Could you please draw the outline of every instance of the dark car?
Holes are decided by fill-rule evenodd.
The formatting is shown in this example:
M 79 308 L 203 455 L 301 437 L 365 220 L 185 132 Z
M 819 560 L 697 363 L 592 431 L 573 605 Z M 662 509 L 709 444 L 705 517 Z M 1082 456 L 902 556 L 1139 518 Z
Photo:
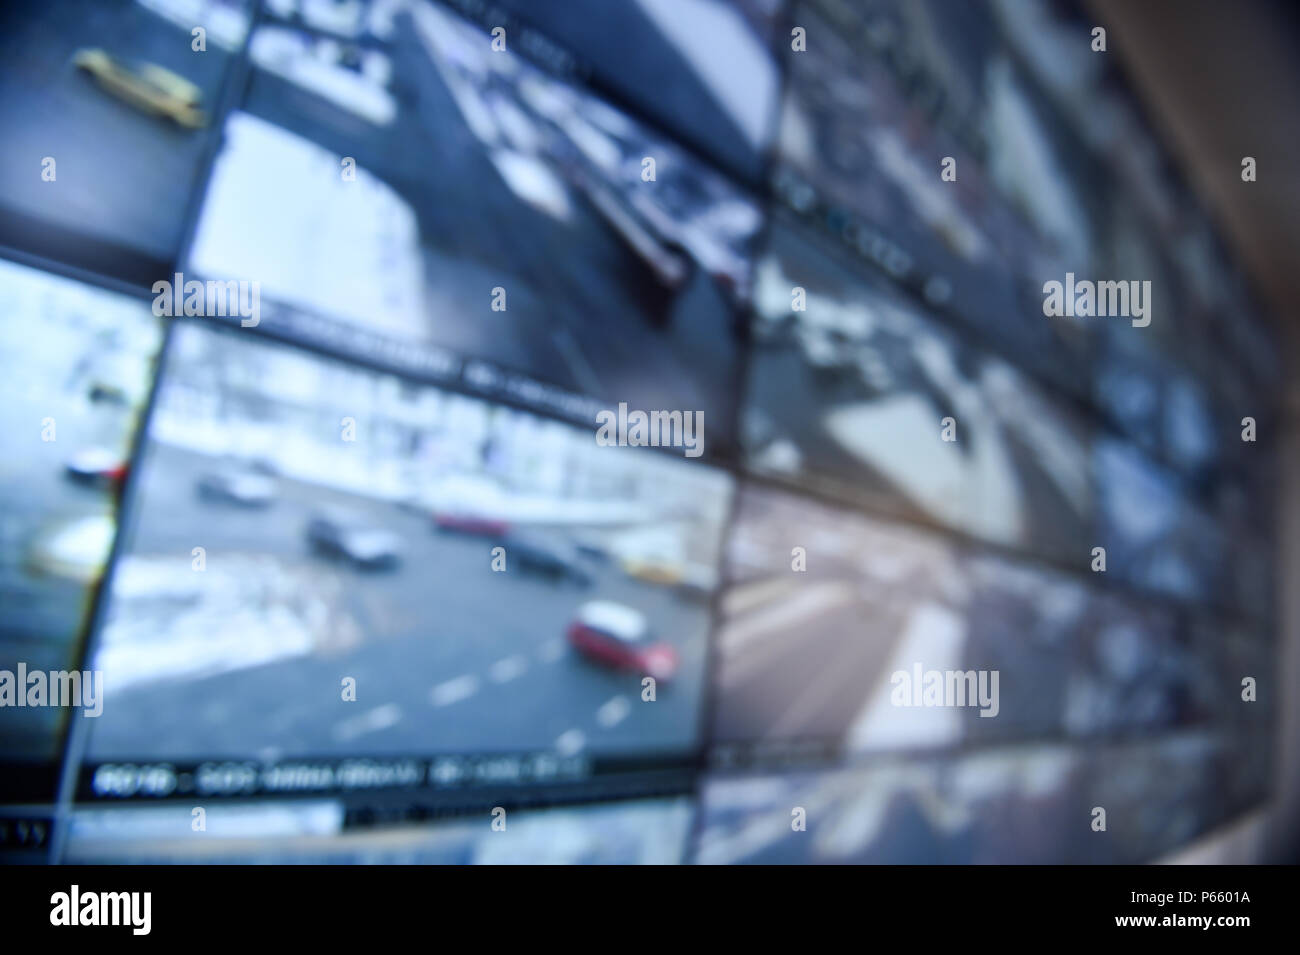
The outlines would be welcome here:
M 119 406 L 126 406 L 129 402 L 129 398 L 126 392 L 122 387 L 108 382 L 96 381 L 88 388 L 87 397 L 94 404 L 109 404 Z
M 558 581 L 570 580 L 582 587 L 590 587 L 593 581 L 583 563 L 576 547 L 566 541 L 547 538 L 541 535 L 516 531 L 508 535 L 503 542 L 506 549 L 507 559 L 522 570 L 550 577 Z
M 360 517 L 340 512 L 324 512 L 313 517 L 307 527 L 308 542 L 318 553 L 346 560 L 362 568 L 375 569 L 397 566 L 401 558 L 401 539 L 392 532 L 369 525 Z

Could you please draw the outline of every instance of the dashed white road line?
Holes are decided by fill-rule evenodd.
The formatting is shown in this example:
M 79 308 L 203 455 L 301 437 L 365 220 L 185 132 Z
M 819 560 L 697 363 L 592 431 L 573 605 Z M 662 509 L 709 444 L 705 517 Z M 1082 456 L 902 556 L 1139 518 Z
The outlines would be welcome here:
M 583 749 L 586 743 L 586 735 L 580 730 L 575 728 L 567 731 L 555 740 L 555 748 L 560 755 L 569 756 L 574 755 Z
M 523 655 L 514 655 L 498 661 L 492 665 L 489 671 L 489 679 L 496 684 L 505 683 L 522 675 L 528 668 L 528 661 Z
M 467 698 L 473 695 L 479 688 L 479 678 L 471 674 L 467 674 L 434 686 L 430 693 L 430 702 L 436 706 L 445 706 Z
M 333 726 L 333 736 L 340 741 L 350 741 L 366 733 L 388 728 L 398 723 L 401 717 L 400 707 L 394 703 L 389 703 L 360 714 L 343 720 Z
M 612 728 L 622 721 L 630 713 L 631 705 L 625 696 L 620 695 L 614 697 L 601 706 L 597 711 L 596 718 L 598 724 L 604 728 Z

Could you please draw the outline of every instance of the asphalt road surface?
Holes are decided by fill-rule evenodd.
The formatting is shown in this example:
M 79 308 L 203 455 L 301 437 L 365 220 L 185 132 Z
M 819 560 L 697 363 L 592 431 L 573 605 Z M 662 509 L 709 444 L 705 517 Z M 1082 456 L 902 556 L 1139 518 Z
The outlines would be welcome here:
M 731 620 L 721 633 L 713 726 L 714 738 L 721 742 L 832 740 L 841 739 L 863 707 L 889 678 L 885 670 L 907 618 L 901 608 L 884 607 L 865 598 L 861 588 L 846 580 L 811 580 L 786 589 L 742 618 Z

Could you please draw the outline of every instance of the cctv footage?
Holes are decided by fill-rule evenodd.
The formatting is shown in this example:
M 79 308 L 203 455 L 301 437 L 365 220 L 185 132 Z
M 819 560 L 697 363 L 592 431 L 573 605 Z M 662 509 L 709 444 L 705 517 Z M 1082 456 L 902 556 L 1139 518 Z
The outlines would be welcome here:
M 1182 733 L 1153 740 L 1100 745 L 1083 750 L 1051 745 L 987 749 L 971 753 L 906 760 L 890 760 L 830 770 L 751 776 L 720 775 L 705 785 L 698 861 L 713 864 L 1128 864 L 1157 860 L 1241 808 L 1235 788 L 1216 785 L 1217 774 L 1237 762 L 1229 758 L 1236 741 L 1211 733 Z M 1077 823 L 1096 816 L 1100 809 L 1113 823 L 1100 830 Z
M 477 819 L 451 817 L 430 823 L 407 823 L 379 828 L 347 828 L 345 814 L 336 802 L 218 803 L 208 811 L 201 839 L 176 834 L 193 832 L 191 810 L 184 806 L 144 806 L 127 810 L 83 809 L 73 818 L 67 857 L 73 864 L 272 864 L 459 865 L 482 864 L 583 865 L 661 865 L 682 863 L 693 814 L 690 800 L 681 797 L 523 810 L 509 813 L 508 824 L 495 829 L 483 827 Z
M 749 466 L 761 473 L 820 487 L 843 499 L 1058 559 L 1075 560 L 1092 510 L 1092 487 L 1088 474 L 1090 429 L 1069 402 L 1036 385 L 1005 362 L 970 346 L 906 298 L 836 262 L 811 236 L 777 222 L 755 267 L 754 344 L 742 422 L 742 443 Z
M 598 447 L 588 431 L 261 341 L 242 331 L 185 325 L 176 328 L 146 439 L 93 665 L 104 672 L 109 704 L 89 735 L 88 758 L 98 763 L 244 760 L 265 768 L 291 758 L 537 755 L 536 773 L 598 773 L 605 757 L 680 760 L 696 747 L 709 615 L 731 479 L 719 472 L 639 449 Z M 472 782 L 470 772 L 454 761 L 428 771 L 439 781 Z M 118 771 L 106 768 L 87 783 L 94 791 L 117 795 Z M 257 786 L 295 785 L 291 772 L 267 768 Z M 409 767 L 399 766 L 395 779 L 409 783 Z M 203 790 L 202 773 L 187 783 Z
M 261 330 L 380 357 L 402 370 L 474 386 L 489 395 L 560 389 L 546 398 L 558 412 L 585 422 L 590 416 L 576 395 L 652 408 L 698 407 L 710 421 L 713 446 L 727 448 L 739 370 L 738 338 L 750 279 L 748 248 L 763 219 L 755 196 L 706 161 L 566 76 L 544 71 L 510 50 L 491 50 L 479 27 L 439 3 L 408 4 L 381 30 L 383 42 L 341 46 L 276 17 L 256 27 L 250 39 L 251 76 L 241 106 L 227 118 L 187 269 L 212 280 L 258 279 L 268 308 Z M 738 45 L 752 32 L 744 21 L 721 18 Z
M 776 191 L 788 206 L 837 243 L 876 265 L 1016 361 L 1076 392 L 1083 386 L 1072 373 L 1087 360 L 1089 342 L 1082 330 L 1037 318 L 1041 282 L 1072 267 L 1081 268 L 1097 254 L 1087 194 L 1092 171 L 1025 84 L 989 32 L 987 18 L 933 3 L 858 6 L 812 0 L 793 4 L 796 20 L 820 38 L 818 57 L 792 57 L 777 143 Z M 961 49 L 947 68 L 961 77 L 927 72 L 915 58 L 953 46 Z M 940 161 L 952 165 L 940 176 Z
M 1198 629 L 1178 609 L 1098 587 L 1083 578 L 954 543 L 912 526 L 871 519 L 835 506 L 749 483 L 742 486 L 727 555 L 715 665 L 712 739 L 714 764 L 722 768 L 830 762 L 847 754 L 953 747 L 958 744 L 1068 737 L 1086 739 L 1207 724 L 1239 692 L 1239 682 L 1220 648 L 1228 617 Z M 923 690 L 935 674 L 961 674 L 961 705 L 934 705 Z
M 213 106 L 227 83 L 249 25 L 250 9 L 239 0 L 144 0 L 109 4 L 95 0 L 7 3 L 0 17 L 0 119 L 9 147 L 0 158 L 0 244 L 146 286 L 166 274 L 186 238 L 185 210 L 200 186 Z M 205 24 L 207 43 L 202 55 L 195 55 L 190 30 L 197 21 Z
M 132 439 L 148 394 L 163 331 L 144 301 L 0 260 L 0 285 L 4 288 L 0 351 L 15 359 L 0 379 L 0 401 L 6 434 L 29 436 L 27 453 L 6 456 L 0 472 L 0 494 L 6 502 L 24 501 L 23 507 L 7 507 L 0 523 L 0 553 L 0 670 L 15 673 L 20 662 L 31 671 L 75 670 L 80 659 L 82 636 L 94 588 L 107 565 L 116 532 L 116 498 L 125 476 Z M 57 707 L 6 707 L 0 708 L 0 747 L 6 767 L 0 788 L 21 787 L 22 774 L 10 761 L 27 764 L 30 770 L 55 762 L 68 710 Z

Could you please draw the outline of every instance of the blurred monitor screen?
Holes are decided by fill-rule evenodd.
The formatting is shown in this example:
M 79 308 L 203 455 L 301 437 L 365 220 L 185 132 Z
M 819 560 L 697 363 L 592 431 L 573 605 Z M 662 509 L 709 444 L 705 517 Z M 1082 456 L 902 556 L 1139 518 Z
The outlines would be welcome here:
M 90 731 L 82 788 L 96 795 L 240 794 L 359 785 L 569 781 L 618 769 L 631 757 L 652 765 L 681 763 L 698 747 L 709 616 L 731 479 L 714 469 L 644 449 L 599 447 L 587 431 L 249 337 L 246 332 L 185 325 L 176 328 L 137 473 L 128 527 L 92 664 L 112 688 L 112 702 Z M 124 764 L 175 764 L 174 779 L 141 783 Z M 369 776 L 342 768 L 339 760 L 362 756 L 391 758 Z M 238 761 L 234 776 L 213 770 L 213 760 Z M 513 771 L 488 759 L 500 755 L 519 758 Z M 646 675 L 657 685 L 646 703 Z
M 22 436 L 22 453 L 4 453 L 0 474 L 0 495 L 6 503 L 0 526 L 0 670 L 17 678 L 20 665 L 31 675 L 79 669 L 83 631 L 95 586 L 106 568 L 116 533 L 116 495 L 126 475 L 133 436 L 149 393 L 163 329 L 143 300 L 0 260 L 0 351 L 8 358 L 0 383 L 0 402 L 9 436 Z M 0 772 L 0 794 L 52 797 L 52 780 L 37 784 L 37 792 L 23 793 L 23 777 L 11 761 L 35 771 L 56 762 L 69 713 L 79 720 L 78 712 L 61 706 L 16 706 L 8 699 L 0 711 L 0 752 L 7 768 Z

